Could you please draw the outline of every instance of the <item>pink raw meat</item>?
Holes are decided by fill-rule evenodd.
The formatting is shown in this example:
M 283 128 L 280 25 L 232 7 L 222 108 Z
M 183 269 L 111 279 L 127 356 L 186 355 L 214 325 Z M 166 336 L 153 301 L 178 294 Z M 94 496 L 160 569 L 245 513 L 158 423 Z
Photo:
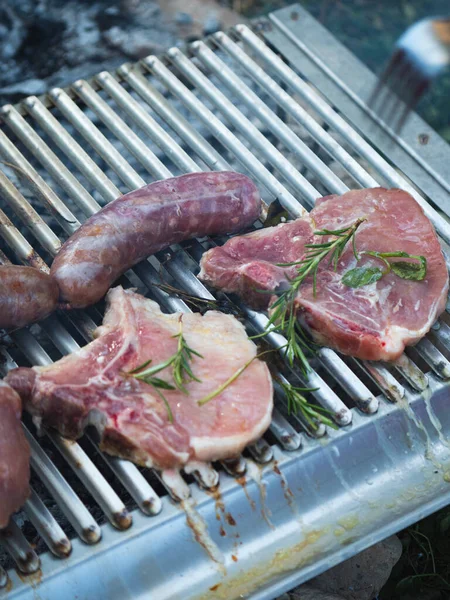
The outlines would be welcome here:
M 203 406 L 198 406 L 197 401 L 215 390 L 256 354 L 256 345 L 248 339 L 242 325 L 234 317 L 213 311 L 204 314 L 163 314 L 156 303 L 133 292 L 117 287 L 109 291 L 107 298 L 109 305 L 102 326 L 96 330 L 95 340 L 83 348 L 50 366 L 15 369 L 8 374 L 7 380 L 21 395 L 26 409 L 32 414 L 36 423 L 55 428 L 67 437 L 78 438 L 89 423 L 96 425 L 102 436 L 102 447 L 105 451 L 131 460 L 141 465 L 163 469 L 180 467 L 191 460 L 211 461 L 237 456 L 247 444 L 259 438 L 270 424 L 273 392 L 270 374 L 265 363 L 256 360 L 231 384 L 219 395 Z M 176 352 L 178 341 L 173 336 L 179 333 L 181 318 L 183 334 L 188 345 L 203 355 L 203 359 L 195 357 L 191 365 L 192 371 L 202 382 L 187 382 L 188 395 L 178 391 L 164 391 L 174 417 L 173 425 L 169 420 L 167 408 L 152 386 L 125 374 L 151 358 L 153 365 L 160 364 Z M 167 368 L 156 375 L 173 384 L 171 368 Z
M 350 226 L 359 218 L 366 219 L 355 234 L 358 251 L 371 250 L 380 252 L 403 251 L 413 255 L 424 255 L 427 260 L 427 273 L 424 281 L 402 280 L 392 272 L 377 282 L 358 288 L 348 288 L 340 281 L 346 271 L 356 266 L 356 261 L 349 243 L 341 259 L 336 272 L 323 260 L 320 266 L 317 281 L 317 295 L 313 297 L 312 278 L 307 279 L 300 287 L 296 300 L 296 308 L 299 318 L 308 326 L 316 342 L 336 349 L 345 354 L 369 360 L 394 360 L 400 356 L 406 345 L 414 344 L 424 336 L 445 307 L 448 288 L 448 273 L 438 239 L 432 225 L 417 202 L 406 192 L 396 189 L 375 188 L 351 191 L 341 196 L 333 195 L 319 199 L 311 213 L 295 221 L 230 239 L 224 246 L 209 250 L 202 258 L 200 278 L 218 288 L 239 294 L 254 308 L 266 308 L 275 298 L 259 291 L 282 289 L 288 279 L 296 275 L 295 267 L 279 267 L 277 263 L 298 261 L 305 255 L 305 244 L 323 242 L 328 238 L 314 235 L 314 231 L 324 229 L 335 230 Z M 357 266 L 382 266 L 379 260 L 365 255 Z
M 0 380 L 0 530 L 6 526 L 12 513 L 20 508 L 26 500 L 29 494 L 30 460 L 30 450 L 20 421 L 22 409 L 20 398 L 16 392 L 4 382 Z

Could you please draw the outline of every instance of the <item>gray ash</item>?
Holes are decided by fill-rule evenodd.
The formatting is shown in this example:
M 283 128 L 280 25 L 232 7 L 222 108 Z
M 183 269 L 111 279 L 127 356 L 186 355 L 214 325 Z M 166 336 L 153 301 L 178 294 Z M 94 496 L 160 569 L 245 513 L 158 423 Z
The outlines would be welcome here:
M 151 0 L 123 0 L 115 3 L 105 0 L 71 0 L 64 2 L 57 0 L 41 0 L 37 2 L 26 0 L 6 0 L 0 8 L 0 104 L 15 102 L 27 95 L 34 95 L 43 93 L 52 86 L 64 86 L 81 77 L 88 77 L 104 69 L 112 70 L 127 60 L 135 60 L 173 45 L 176 41 L 177 27 L 163 17 L 157 1 Z

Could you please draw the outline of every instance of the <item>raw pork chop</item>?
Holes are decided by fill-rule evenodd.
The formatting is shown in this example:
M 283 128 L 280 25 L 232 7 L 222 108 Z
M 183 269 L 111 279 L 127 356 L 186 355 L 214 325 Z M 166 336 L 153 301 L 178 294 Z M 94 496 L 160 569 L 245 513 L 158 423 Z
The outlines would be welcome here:
M 348 288 L 340 280 L 346 271 L 356 266 L 356 261 L 349 243 L 340 261 L 336 273 L 328 264 L 328 260 L 322 261 L 317 279 L 317 294 L 314 298 L 311 277 L 301 285 L 296 300 L 296 307 L 299 317 L 308 327 L 317 342 L 356 357 L 373 360 L 393 360 L 399 357 L 406 345 L 414 344 L 427 333 L 435 320 L 444 309 L 448 290 L 448 273 L 436 233 L 422 209 L 408 193 L 397 189 L 375 188 L 348 192 L 341 196 L 333 195 L 319 199 L 311 213 L 295 221 L 230 239 L 224 246 L 209 250 L 202 258 L 200 278 L 225 291 L 238 293 L 254 308 L 266 308 L 274 299 L 258 290 L 284 289 L 287 279 L 296 276 L 295 267 L 285 268 L 276 264 L 300 260 L 305 254 L 305 244 L 323 242 L 327 238 L 314 236 L 314 231 L 324 229 L 335 230 L 350 226 L 359 218 L 366 218 L 355 234 L 358 251 L 371 250 L 382 252 L 399 251 L 425 256 L 428 264 L 426 278 L 422 281 L 403 280 L 391 272 L 379 281 L 360 288 Z M 365 256 L 357 266 L 382 266 L 379 260 Z
M 29 465 L 30 451 L 20 421 L 22 405 L 18 394 L 8 385 L 0 380 L 0 530 L 6 526 L 12 513 L 20 508 L 27 498 L 29 493 Z
M 78 438 L 88 423 L 96 425 L 102 436 L 102 447 L 105 451 L 131 460 L 141 465 L 163 469 L 182 466 L 190 460 L 211 461 L 234 456 L 240 453 L 246 445 L 261 436 L 269 425 L 272 411 L 272 381 L 266 364 L 257 359 L 222 393 L 203 406 L 198 406 L 197 401 L 215 390 L 256 354 L 256 346 L 247 338 L 244 328 L 234 317 L 213 311 L 204 314 L 163 314 L 156 303 L 133 292 L 117 287 L 108 292 L 108 308 L 102 326 L 96 330 L 94 342 L 48 367 L 18 368 L 7 375 L 8 382 L 21 394 L 26 408 L 34 417 L 35 422 L 58 429 L 65 437 Z M 153 365 L 158 365 L 176 352 L 178 340 L 172 336 L 179 334 L 181 318 L 184 337 L 188 345 L 203 355 L 203 359 L 195 357 L 191 365 L 192 371 L 201 382 L 192 381 L 186 385 L 189 396 L 179 391 L 163 391 L 173 413 L 174 423 L 170 424 L 167 408 L 152 386 L 125 374 L 151 358 Z M 167 368 L 156 376 L 173 384 L 171 369 Z

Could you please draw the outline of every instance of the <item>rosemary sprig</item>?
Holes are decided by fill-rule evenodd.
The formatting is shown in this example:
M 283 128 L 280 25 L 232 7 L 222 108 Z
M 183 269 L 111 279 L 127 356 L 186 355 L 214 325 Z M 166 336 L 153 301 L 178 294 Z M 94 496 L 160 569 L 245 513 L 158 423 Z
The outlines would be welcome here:
M 174 423 L 173 414 L 166 398 L 161 390 L 173 390 L 178 389 L 184 393 L 188 394 L 185 385 L 188 381 L 202 382 L 193 374 L 190 363 L 195 355 L 203 359 L 202 355 L 188 345 L 182 333 L 180 320 L 180 332 L 172 337 L 178 338 L 177 351 L 165 361 L 151 367 L 152 358 L 126 374 L 152 386 L 164 403 L 167 410 L 169 423 Z M 303 395 L 303 392 L 314 391 L 314 389 L 294 387 L 290 384 L 279 382 L 286 396 L 289 412 L 301 412 L 305 419 L 312 428 L 317 428 L 317 422 L 321 422 L 332 427 L 336 427 L 332 420 L 326 416 L 331 413 L 325 409 L 311 405 Z M 256 359 L 279 350 L 281 348 L 274 348 L 258 353 L 233 373 L 227 380 L 206 396 L 196 402 L 199 406 L 203 406 L 218 396 L 242 374 Z M 173 375 L 175 386 L 166 381 L 155 376 L 159 372 L 171 366 L 173 367 Z
M 277 380 L 285 395 L 287 401 L 289 414 L 294 413 L 301 413 L 310 426 L 315 430 L 318 426 L 318 421 L 337 430 L 336 424 L 327 416 L 333 413 L 324 408 L 310 404 L 303 394 L 306 392 L 313 392 L 318 388 L 302 388 Z M 280 348 L 275 348 L 258 353 L 238 369 L 222 384 L 196 403 L 200 406 L 203 406 L 218 396 L 231 384 L 256 360 L 267 354 L 280 350 Z
M 365 219 L 360 217 L 351 226 L 337 230 L 330 230 L 326 229 L 313 232 L 319 236 L 334 236 L 334 239 L 322 243 L 306 245 L 307 251 L 305 255 L 301 260 L 287 263 L 278 263 L 278 266 L 288 267 L 297 266 L 297 274 L 294 278 L 290 279 L 288 288 L 279 294 L 277 299 L 270 307 L 271 313 L 267 324 L 262 336 L 272 332 L 284 333 L 287 339 L 286 356 L 292 366 L 295 360 L 298 360 L 302 369 L 306 373 L 311 369 L 305 353 L 311 350 L 311 343 L 305 335 L 298 322 L 294 308 L 294 303 L 300 286 L 309 276 L 313 276 L 313 295 L 316 296 L 317 286 L 317 274 L 320 263 L 327 258 L 335 270 L 347 244 L 351 241 L 354 254 L 358 257 L 355 244 L 355 234 L 358 228 Z
M 338 263 L 348 242 L 352 240 L 352 245 L 355 258 L 358 258 L 355 242 L 355 234 L 358 228 L 366 219 L 360 217 L 351 226 L 337 230 L 331 230 L 325 229 L 313 232 L 316 236 L 335 236 L 335 239 L 323 243 L 313 244 L 306 244 L 307 251 L 305 256 L 299 261 L 284 263 L 278 263 L 278 266 L 297 266 L 297 275 L 294 279 L 290 280 L 290 284 L 297 292 L 299 285 L 312 273 L 313 279 L 313 295 L 316 296 L 317 287 L 316 282 L 318 269 L 319 265 L 325 258 L 329 257 L 329 262 L 333 267 L 336 272 Z
M 206 396 L 198 401 L 197 403 L 199 406 L 203 406 L 211 400 L 219 395 L 231 384 L 253 363 L 253 361 L 269 353 L 276 351 L 278 349 L 271 349 L 262 352 L 256 355 L 249 360 L 242 366 L 221 385 Z
M 188 395 L 188 392 L 185 386 L 189 381 L 202 381 L 193 374 L 190 364 L 194 356 L 204 358 L 201 354 L 188 345 L 182 333 L 182 320 L 180 316 L 180 329 L 179 333 L 171 336 L 178 339 L 177 351 L 166 360 L 151 367 L 152 359 L 148 360 L 127 374 L 152 386 L 164 402 L 168 411 L 169 421 L 173 424 L 173 415 L 167 400 L 160 389 L 173 390 L 177 389 Z M 175 386 L 155 376 L 159 372 L 171 366 Z
M 202 382 L 193 373 L 190 366 L 190 362 L 193 360 L 193 356 L 196 356 L 200 358 L 205 358 L 201 354 L 188 345 L 182 333 L 180 324 L 180 332 L 173 337 L 178 338 L 178 346 L 177 351 L 173 358 L 173 375 L 176 387 L 181 391 L 187 394 L 187 391 L 184 384 L 191 381 Z
M 313 430 L 317 430 L 319 422 L 331 427 L 337 430 L 337 426 L 329 417 L 332 413 L 328 410 L 322 407 L 310 404 L 304 395 L 305 392 L 312 392 L 318 389 L 296 387 L 291 384 L 289 384 L 279 381 L 278 382 L 284 393 L 287 401 L 288 413 L 292 413 L 296 414 L 300 413 Z

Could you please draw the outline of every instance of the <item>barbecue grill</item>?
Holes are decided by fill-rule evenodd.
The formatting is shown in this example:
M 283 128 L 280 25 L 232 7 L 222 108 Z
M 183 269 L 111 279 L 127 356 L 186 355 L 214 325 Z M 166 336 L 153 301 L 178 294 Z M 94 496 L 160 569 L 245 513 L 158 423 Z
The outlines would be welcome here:
M 277 396 L 272 424 L 266 436 L 248 448 L 243 457 L 215 466 L 193 465 L 189 473 L 158 474 L 101 454 L 94 434 L 88 433 L 76 444 L 49 430 L 41 439 L 25 416 L 24 426 L 32 449 L 32 493 L 24 508 L 1 534 L 0 598 L 148 598 L 163 600 L 186 598 L 235 598 L 270 599 L 331 567 L 450 502 L 449 321 L 446 312 L 425 339 L 392 366 L 343 358 L 327 348 L 320 350 L 305 384 L 317 389 L 310 397 L 331 411 L 339 430 L 311 429 L 295 415 L 289 415 L 282 395 Z M 350 187 L 396 186 L 411 192 L 434 224 L 446 253 L 450 239 L 450 183 L 443 170 L 450 164 L 450 148 L 415 114 L 399 140 L 370 113 L 364 102 L 376 78 L 298 5 L 269 14 L 268 18 L 193 43 L 185 49 L 173 48 L 160 58 L 152 56 L 73 85 L 2 108 L 0 184 L 3 201 L 0 216 L 1 262 L 25 263 L 45 270 L 61 244 L 88 216 L 120 194 L 160 178 L 191 171 L 235 169 L 248 173 L 258 183 L 267 206 L 276 200 L 295 218 L 311 208 L 316 198 L 327 193 L 343 193 Z M 0 348 L 2 375 L 18 364 L 45 365 L 89 341 L 101 317 L 101 306 L 82 311 L 57 313 L 34 327 L 10 333 Z M 158 286 L 161 277 L 187 294 L 213 301 L 214 297 L 195 276 L 202 252 L 218 240 L 195 240 L 167 250 L 136 266 L 121 282 L 139 288 L 169 311 L 189 309 L 183 295 L 170 295 Z M 242 307 L 250 332 L 263 330 L 267 317 Z M 275 334 L 269 342 L 280 345 Z

